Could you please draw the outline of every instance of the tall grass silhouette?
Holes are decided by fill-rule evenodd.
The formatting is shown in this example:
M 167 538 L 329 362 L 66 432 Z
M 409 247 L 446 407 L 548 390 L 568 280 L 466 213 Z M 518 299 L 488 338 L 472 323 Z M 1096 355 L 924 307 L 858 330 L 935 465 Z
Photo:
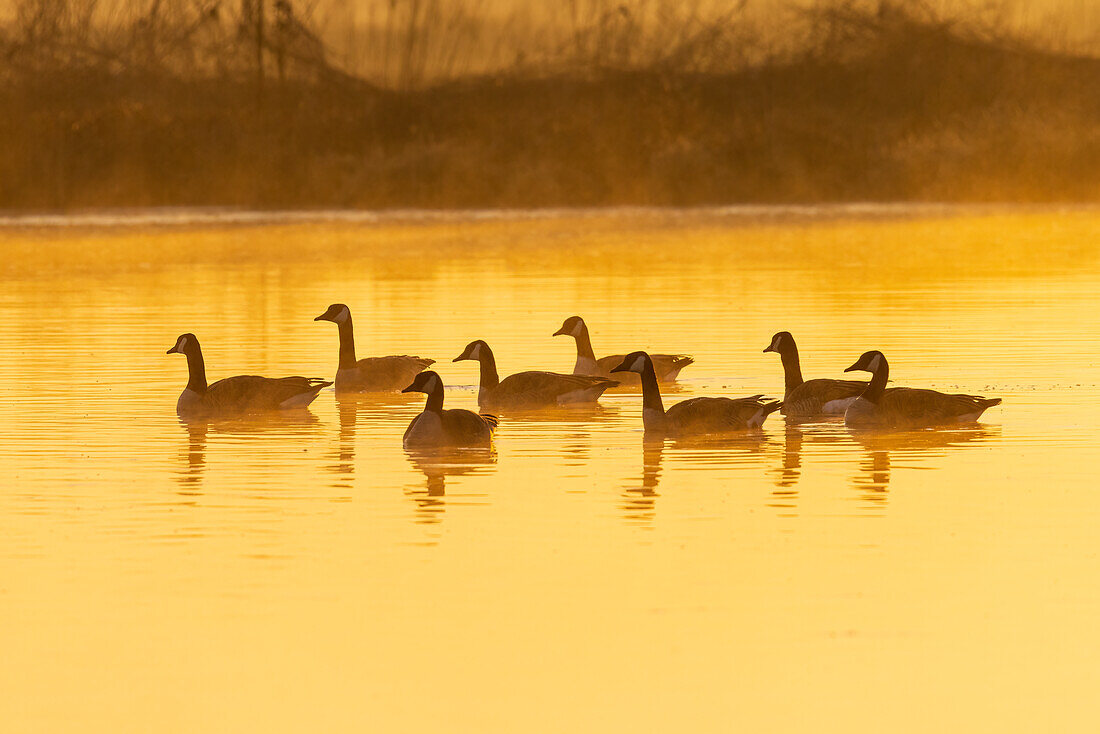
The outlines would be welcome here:
M 825 2 L 784 11 L 781 33 L 745 11 L 744 3 L 566 0 L 552 21 L 531 12 L 500 16 L 481 0 L 384 0 L 372 14 L 334 30 L 314 5 L 295 0 L 153 0 L 139 13 L 121 13 L 89 0 L 18 0 L 0 31 L 0 207 L 50 209 L 109 206 L 219 205 L 263 207 L 463 207 L 881 200 L 1096 200 L 1100 190 L 1100 60 L 1011 33 L 988 21 L 944 15 L 915 2 Z

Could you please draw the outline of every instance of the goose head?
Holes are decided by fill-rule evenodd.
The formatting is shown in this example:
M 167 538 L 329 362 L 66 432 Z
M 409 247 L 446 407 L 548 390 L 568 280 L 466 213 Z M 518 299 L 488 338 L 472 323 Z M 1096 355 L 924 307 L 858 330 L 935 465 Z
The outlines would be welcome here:
M 586 327 L 583 319 L 579 316 L 571 316 L 564 321 L 562 326 L 552 336 L 565 335 L 571 336 L 575 338 L 581 336 Z
M 887 364 L 884 356 L 879 350 L 866 351 L 852 366 L 845 369 L 844 372 L 861 371 L 876 373 Z
M 315 318 L 314 321 L 328 321 L 339 324 L 344 323 L 350 319 L 350 309 L 344 304 L 340 303 L 336 303 L 329 306 L 325 313 Z
M 482 340 L 476 340 L 469 343 L 461 354 L 452 360 L 454 362 L 466 360 L 474 360 L 479 361 L 491 357 L 492 353 L 486 342 Z
M 441 379 L 436 372 L 428 370 L 417 374 L 412 383 L 400 392 L 405 393 L 418 392 L 431 394 L 443 388 Z
M 194 334 L 190 333 L 186 333 L 179 336 L 174 346 L 166 351 L 167 354 L 172 354 L 179 353 L 187 355 L 195 352 L 199 350 L 200 346 L 198 341 Z
M 793 336 L 788 331 L 781 331 L 773 335 L 771 342 L 763 351 L 764 353 L 773 352 L 782 352 L 794 346 Z
M 647 363 L 651 361 L 649 355 L 643 351 L 637 351 L 626 355 L 622 362 L 616 367 L 610 370 L 610 372 L 632 372 L 640 374 L 645 370 Z

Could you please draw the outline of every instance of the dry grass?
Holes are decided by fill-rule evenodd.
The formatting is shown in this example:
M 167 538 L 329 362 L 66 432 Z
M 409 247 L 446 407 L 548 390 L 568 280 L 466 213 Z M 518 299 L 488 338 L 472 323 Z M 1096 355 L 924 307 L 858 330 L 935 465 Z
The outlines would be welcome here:
M 947 18 L 912 3 L 828 2 L 785 14 L 783 44 L 773 44 L 737 2 L 688 7 L 638 0 L 619 5 L 596 0 L 565 2 L 566 17 L 540 36 L 538 18 L 486 18 L 477 0 L 389 0 L 358 42 L 371 63 L 340 64 L 321 41 L 311 6 L 266 0 L 261 23 L 258 0 L 150 0 L 142 13 L 125 17 L 105 12 L 91 0 L 22 0 L 0 37 L 0 208 L 33 208 L 178 205 L 406 207 L 533 206 L 859 200 L 1096 200 L 1100 195 L 1100 62 L 1090 57 L 1048 51 L 983 23 Z M 499 39 L 532 39 L 523 55 Z

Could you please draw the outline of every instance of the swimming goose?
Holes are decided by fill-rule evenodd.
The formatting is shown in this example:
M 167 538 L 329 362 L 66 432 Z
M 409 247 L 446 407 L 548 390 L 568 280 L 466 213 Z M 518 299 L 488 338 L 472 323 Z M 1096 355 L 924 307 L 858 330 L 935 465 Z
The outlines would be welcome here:
M 948 394 L 928 389 L 900 388 L 886 389 L 889 373 L 889 364 L 880 351 L 867 351 L 846 371 L 867 371 L 873 374 L 867 389 L 845 410 L 845 421 L 849 426 L 894 428 L 901 427 L 924 427 L 976 421 L 987 408 L 1000 404 L 1002 399 L 959 394 Z
M 484 447 L 490 444 L 493 432 L 499 420 L 493 415 L 481 415 L 465 409 L 443 410 L 444 390 L 442 381 L 435 371 L 426 371 L 416 375 L 411 384 L 401 392 L 422 392 L 428 395 L 424 411 L 413 419 L 403 436 L 404 448 L 421 447 Z
M 619 384 L 617 381 L 599 377 L 580 375 L 570 375 L 541 371 L 526 371 L 511 375 L 502 380 L 499 379 L 494 356 L 487 343 L 480 339 L 470 343 L 454 361 L 475 360 L 480 363 L 480 384 L 478 397 L 479 407 L 521 407 L 536 408 L 560 405 L 591 403 L 597 401 L 604 391 Z
M 646 433 L 662 434 L 671 437 L 730 432 L 761 427 L 769 414 L 781 408 L 782 402 L 766 400 L 760 395 L 737 399 L 704 397 L 692 398 L 673 405 L 666 411 L 663 405 L 653 363 L 649 355 L 641 350 L 627 355 L 621 364 L 610 371 L 614 373 L 629 371 L 640 375 L 643 394 L 643 425 Z
M 801 373 L 798 349 L 792 335 L 787 331 L 775 333 L 769 346 L 763 352 L 776 352 L 780 354 L 785 376 L 785 389 L 782 412 L 786 416 L 801 417 L 824 415 L 842 415 L 847 408 L 867 387 L 867 383 L 858 381 L 821 378 L 804 381 Z
M 587 375 L 609 377 L 611 370 L 622 362 L 626 355 L 621 354 L 602 357 L 597 359 L 594 354 L 588 329 L 583 319 L 577 315 L 566 319 L 561 328 L 552 335 L 567 335 L 576 339 L 577 358 L 573 371 L 574 375 Z M 676 380 L 680 371 L 694 362 L 692 357 L 684 355 L 652 354 L 650 356 L 659 382 L 672 382 Z M 639 383 L 639 377 L 632 372 L 621 375 L 623 383 L 629 382 L 635 385 Z
M 309 405 L 323 388 L 334 383 L 317 378 L 295 377 L 271 378 L 250 375 L 229 377 L 207 385 L 204 360 L 199 342 L 194 334 L 188 333 L 180 336 L 174 346 L 168 350 L 167 354 L 182 353 L 187 357 L 189 380 L 177 403 L 177 413 L 181 415 L 203 415 L 253 412 L 280 409 L 302 408 Z
M 338 369 L 335 378 L 335 389 L 337 393 L 345 392 L 400 391 L 416 375 L 435 362 L 431 359 L 405 355 L 364 358 L 357 360 L 355 351 L 352 320 L 349 308 L 345 305 L 337 303 L 330 306 L 325 313 L 315 318 L 315 321 L 330 321 L 338 325 L 340 344 Z

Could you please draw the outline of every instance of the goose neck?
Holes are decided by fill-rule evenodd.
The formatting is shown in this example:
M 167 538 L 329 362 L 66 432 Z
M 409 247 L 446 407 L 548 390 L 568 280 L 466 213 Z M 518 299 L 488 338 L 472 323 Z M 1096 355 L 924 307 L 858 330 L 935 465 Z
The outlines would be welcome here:
M 205 393 L 207 387 L 207 383 L 204 359 L 200 348 L 198 346 L 186 352 L 189 378 L 187 384 L 187 388 L 197 393 Z
M 444 389 L 442 384 L 437 384 L 433 390 L 428 393 L 425 407 L 425 411 L 441 414 L 443 410 L 444 398 Z
M 588 329 L 586 325 L 582 325 L 579 335 L 575 337 L 576 341 L 578 357 L 585 357 L 595 362 L 595 357 Z
M 878 368 L 872 373 L 872 379 L 862 395 L 863 399 L 873 403 L 878 403 L 884 393 L 889 375 L 889 366 L 885 358 L 881 356 Z
M 780 353 L 782 364 L 784 369 L 785 389 L 785 396 L 790 394 L 790 392 L 802 385 L 804 381 L 802 375 L 800 367 L 800 357 L 796 346 L 793 345 L 783 349 Z
M 354 341 L 352 320 L 349 314 L 346 320 L 338 323 L 338 327 L 340 343 L 339 362 L 339 368 L 344 369 L 354 367 L 356 363 L 356 355 Z
M 647 356 L 641 375 L 641 381 L 643 396 L 643 420 L 647 429 L 660 427 L 645 422 L 651 420 L 659 421 L 665 413 L 658 383 L 652 361 Z
M 487 346 L 483 346 L 479 359 L 480 369 L 480 385 L 481 389 L 491 389 L 499 386 L 499 378 L 494 356 Z

